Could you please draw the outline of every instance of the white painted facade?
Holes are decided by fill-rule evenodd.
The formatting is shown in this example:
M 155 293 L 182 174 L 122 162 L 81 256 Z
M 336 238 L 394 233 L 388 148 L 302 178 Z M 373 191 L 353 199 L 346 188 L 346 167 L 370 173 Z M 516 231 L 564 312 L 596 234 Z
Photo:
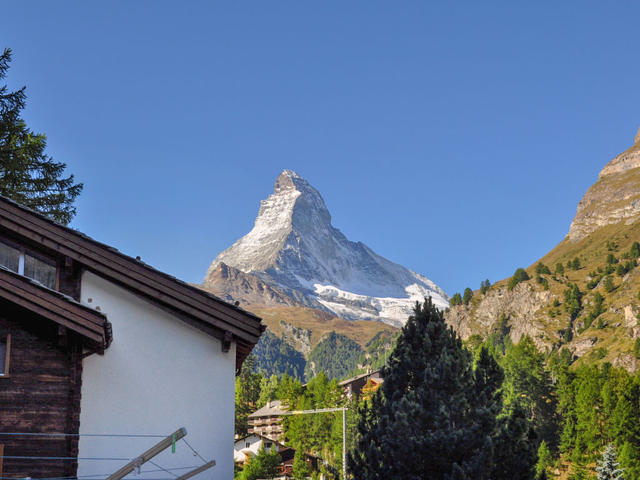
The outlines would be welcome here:
M 184 426 L 188 433 L 186 440 L 207 460 L 215 459 L 217 466 L 195 478 L 228 480 L 233 478 L 232 446 L 234 429 L 235 341 L 227 353 L 222 352 L 221 342 L 119 286 L 92 273 L 84 271 L 81 284 L 81 302 L 106 314 L 113 327 L 113 342 L 103 356 L 95 354 L 83 360 L 80 434 L 140 434 L 167 435 Z M 83 460 L 87 457 L 135 458 L 157 442 L 159 438 L 109 438 L 80 436 L 78 476 L 112 473 L 127 462 L 120 460 Z M 183 442 L 177 442 L 175 455 L 169 449 L 153 460 L 164 469 L 202 465 Z M 147 462 L 141 472 L 152 470 L 157 472 L 127 478 L 166 478 L 168 474 Z M 186 469 L 174 471 L 179 475 L 186 473 Z
M 234 461 L 242 463 L 246 462 L 251 457 L 256 455 L 263 444 L 268 452 L 275 448 L 276 452 L 285 447 L 283 445 L 260 435 L 252 434 L 235 441 L 234 448 Z

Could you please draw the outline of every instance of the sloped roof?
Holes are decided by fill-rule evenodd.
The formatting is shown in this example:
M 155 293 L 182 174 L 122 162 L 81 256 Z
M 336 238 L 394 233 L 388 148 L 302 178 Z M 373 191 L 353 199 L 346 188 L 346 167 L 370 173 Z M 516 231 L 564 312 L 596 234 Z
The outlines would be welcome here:
M 72 330 L 101 349 L 107 348 L 111 340 L 111 330 L 109 322 L 104 314 L 79 303 L 67 296 L 46 287 L 28 278 L 0 266 L 0 298 Z
M 211 294 L 155 269 L 139 260 L 123 254 L 114 248 L 99 242 L 77 231 L 53 221 L 47 217 L 22 206 L 0 195 L 0 231 L 8 231 L 17 236 L 76 261 L 85 268 L 151 301 L 160 307 L 171 312 L 184 321 L 201 330 L 222 340 L 233 340 L 237 341 L 236 356 L 236 365 L 239 367 L 258 340 L 264 328 L 260 318 Z
M 255 417 L 272 416 L 278 416 L 287 410 L 283 408 L 281 400 L 275 400 L 270 402 L 269 402 L 264 406 L 258 410 L 250 414 L 249 418 Z

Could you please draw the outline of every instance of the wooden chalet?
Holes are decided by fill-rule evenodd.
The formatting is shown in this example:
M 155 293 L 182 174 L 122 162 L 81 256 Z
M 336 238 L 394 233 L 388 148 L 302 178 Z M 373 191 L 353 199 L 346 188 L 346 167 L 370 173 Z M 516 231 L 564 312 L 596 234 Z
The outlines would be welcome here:
M 85 440 L 84 434 L 159 432 L 169 433 L 184 425 L 193 443 L 199 444 L 205 454 L 219 463 L 216 467 L 218 478 L 232 478 L 234 375 L 264 330 L 259 318 L 206 292 L 148 266 L 137 258 L 133 258 L 0 196 L 0 477 L 69 477 L 111 470 L 115 465 L 77 461 L 77 457 L 98 458 L 105 447 Z M 113 447 L 116 454 L 130 457 L 140 452 L 116 449 L 131 448 L 124 444 Z M 42 433 L 67 435 L 35 436 Z

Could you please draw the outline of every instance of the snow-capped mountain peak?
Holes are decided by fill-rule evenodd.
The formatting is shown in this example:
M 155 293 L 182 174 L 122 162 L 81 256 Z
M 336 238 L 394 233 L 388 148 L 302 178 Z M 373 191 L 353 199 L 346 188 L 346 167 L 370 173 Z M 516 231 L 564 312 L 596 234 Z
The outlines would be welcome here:
M 203 286 L 224 290 L 224 285 L 212 285 L 216 270 L 224 264 L 257 277 L 262 281 L 304 300 L 305 304 L 330 311 L 345 319 L 371 319 L 397 324 L 403 323 L 411 312 L 415 301 L 430 295 L 436 304 L 444 309 L 448 304 L 446 294 L 430 280 L 378 255 L 361 242 L 351 242 L 331 224 L 331 216 L 320 193 L 303 178 L 291 170 L 284 170 L 275 181 L 273 193 L 262 202 L 252 230 L 226 250 L 219 254 L 210 266 Z

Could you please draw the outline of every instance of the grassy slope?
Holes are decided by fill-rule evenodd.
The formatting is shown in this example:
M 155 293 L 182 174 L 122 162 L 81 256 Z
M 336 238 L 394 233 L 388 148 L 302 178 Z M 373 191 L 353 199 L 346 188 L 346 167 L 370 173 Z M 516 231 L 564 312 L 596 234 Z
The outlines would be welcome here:
M 622 255 L 628 251 L 634 241 L 640 241 L 640 222 L 630 225 L 621 222 L 598 229 L 581 241 L 574 243 L 565 239 L 540 260 L 554 272 L 557 263 L 562 263 L 565 270 L 564 275 L 542 275 L 547 279 L 552 297 L 548 305 L 542 305 L 537 314 L 537 320 L 543 327 L 546 341 L 550 344 L 558 343 L 560 337 L 559 330 L 567 328 L 570 322 L 569 314 L 564 310 L 564 293 L 568 283 L 576 283 L 583 294 L 582 302 L 583 310 L 575 321 L 576 326 L 582 323 L 592 307 L 594 293 L 599 292 L 604 296 L 606 311 L 600 315 L 606 326 L 601 329 L 597 328 L 597 319 L 589 328 L 574 336 L 571 345 L 586 339 L 598 339 L 590 350 L 579 362 L 588 362 L 613 361 L 620 353 L 632 353 L 634 341 L 625 326 L 624 307 L 631 305 L 635 314 L 640 311 L 640 301 L 637 296 L 640 291 L 640 265 L 622 278 L 613 272 L 612 277 L 617 288 L 608 294 L 604 289 L 601 282 L 594 290 L 589 290 L 586 285 L 590 279 L 589 273 L 606 267 L 606 257 L 611 252 L 623 263 Z M 531 278 L 527 283 L 531 289 L 542 290 L 543 286 L 535 282 L 535 263 L 525 269 Z M 576 257 L 580 258 L 581 266 L 580 270 L 572 270 L 565 265 Z M 472 318 L 475 317 L 473 312 L 482 299 L 480 292 L 476 291 L 472 300 Z M 602 346 L 608 350 L 605 357 L 598 359 L 598 351 Z M 497 282 L 493 287 L 506 287 L 509 278 Z M 613 251 L 608 250 L 607 241 L 617 243 L 617 248 Z M 556 299 L 562 304 L 558 307 L 552 307 L 551 303 Z M 552 309 L 561 313 L 553 318 L 549 313 Z

